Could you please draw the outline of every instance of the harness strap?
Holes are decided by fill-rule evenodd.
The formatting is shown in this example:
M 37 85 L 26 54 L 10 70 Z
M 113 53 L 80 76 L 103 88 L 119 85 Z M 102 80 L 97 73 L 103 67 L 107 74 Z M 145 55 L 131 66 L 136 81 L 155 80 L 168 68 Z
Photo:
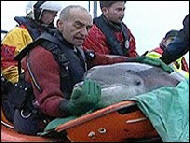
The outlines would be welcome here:
M 120 43 L 116 38 L 114 34 L 114 32 L 112 28 L 108 25 L 105 23 L 107 23 L 104 18 L 102 14 L 100 17 L 94 19 L 94 22 L 99 29 L 105 34 L 109 47 L 111 51 L 111 54 L 123 56 L 127 55 L 128 51 L 128 45 L 126 48 L 126 41 L 128 44 L 129 40 L 128 42 L 129 37 L 126 31 L 127 31 L 127 29 L 122 22 L 122 25 L 121 23 L 122 29 L 122 33 L 124 37 L 125 46 L 124 44 L 125 49 L 124 47 L 123 49 Z
M 29 73 L 30 76 L 35 86 L 36 86 L 40 93 L 42 93 L 42 90 L 40 86 L 35 78 L 34 74 L 32 72 L 29 61 L 29 56 L 27 59 L 27 66 Z
M 29 33 L 33 40 L 34 40 L 38 37 L 40 36 L 41 32 L 43 29 L 43 27 L 42 26 L 31 19 L 25 17 L 21 17 L 15 16 L 14 19 L 19 25 L 23 25 L 26 26 Z

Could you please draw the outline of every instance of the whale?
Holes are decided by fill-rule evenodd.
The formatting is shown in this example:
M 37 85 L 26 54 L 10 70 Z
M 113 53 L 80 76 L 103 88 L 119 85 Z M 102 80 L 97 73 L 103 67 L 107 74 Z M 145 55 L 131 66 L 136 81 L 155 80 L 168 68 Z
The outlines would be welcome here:
M 119 63 L 108 65 L 103 65 L 94 67 L 89 70 L 85 73 L 84 79 L 90 79 L 98 83 L 101 87 L 101 98 L 96 108 L 102 108 L 115 103 L 125 100 L 127 100 L 135 96 L 138 96 L 144 93 L 163 87 L 169 86 L 173 87 L 177 85 L 180 81 L 180 79 L 170 73 L 163 71 L 162 68 L 142 63 L 134 62 L 126 62 L 124 63 Z

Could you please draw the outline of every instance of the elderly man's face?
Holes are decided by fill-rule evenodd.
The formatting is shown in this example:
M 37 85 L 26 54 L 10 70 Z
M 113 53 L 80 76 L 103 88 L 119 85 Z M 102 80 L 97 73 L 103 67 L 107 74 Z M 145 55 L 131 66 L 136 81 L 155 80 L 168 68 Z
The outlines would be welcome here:
M 103 8 L 102 11 L 103 13 L 107 18 L 109 20 L 116 23 L 121 23 L 124 16 L 125 7 L 125 3 L 121 1 L 119 1 L 111 5 L 111 7 L 107 8 Z
M 71 9 L 70 12 L 70 18 L 68 20 L 64 21 L 60 19 L 59 23 L 58 24 L 58 28 L 62 33 L 64 38 L 70 43 L 76 46 L 81 46 L 85 39 L 88 34 L 88 30 L 92 27 L 93 23 L 92 16 L 91 18 L 90 14 L 80 9 Z

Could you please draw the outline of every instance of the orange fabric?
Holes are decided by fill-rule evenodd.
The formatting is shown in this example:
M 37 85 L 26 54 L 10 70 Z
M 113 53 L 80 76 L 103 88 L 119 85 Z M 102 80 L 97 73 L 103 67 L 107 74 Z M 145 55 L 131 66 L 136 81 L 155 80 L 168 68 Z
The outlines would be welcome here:
M 126 121 L 138 118 L 143 117 L 139 110 L 138 112 L 135 112 L 128 115 L 122 115 L 117 112 L 112 113 L 104 116 L 100 118 L 97 118 L 91 121 L 72 128 L 67 129 L 67 135 L 70 140 L 74 142 L 78 142 L 82 141 L 89 142 L 120 142 L 124 141 L 128 139 L 151 138 L 157 136 L 157 132 L 154 130 L 152 126 L 148 120 L 146 120 L 133 124 L 127 124 Z M 90 137 L 89 134 L 90 132 L 94 132 L 96 134 L 92 137 Z M 101 129 L 105 130 L 106 132 L 104 133 L 100 133 Z
M 59 140 L 57 139 L 46 138 L 38 136 L 33 136 L 21 134 L 17 132 L 13 129 L 7 128 L 5 126 L 1 125 L 1 142 L 55 142 Z
M 133 112 L 125 114 L 120 114 L 118 111 L 121 109 L 128 110 L 125 108 L 135 103 L 132 101 L 125 101 L 118 103 L 99 110 L 90 114 L 87 114 L 80 117 L 74 120 L 72 120 L 64 124 L 57 127 L 56 131 L 60 132 L 64 130 L 66 130 L 67 134 L 67 137 L 71 140 L 69 141 L 78 142 L 82 141 L 89 142 L 105 142 L 103 141 L 110 142 L 120 142 L 129 139 L 149 138 L 158 137 L 158 135 L 156 131 L 152 126 L 148 119 L 146 119 L 145 118 L 144 114 L 139 110 L 137 110 Z M 94 132 L 95 134 L 96 135 L 90 137 L 90 132 Z M 101 130 L 101 129 L 105 129 L 104 133 L 100 132 Z M 139 121 L 135 121 L 137 119 L 144 119 L 144 120 Z M 130 123 L 130 121 L 134 121 L 136 122 L 134 123 Z

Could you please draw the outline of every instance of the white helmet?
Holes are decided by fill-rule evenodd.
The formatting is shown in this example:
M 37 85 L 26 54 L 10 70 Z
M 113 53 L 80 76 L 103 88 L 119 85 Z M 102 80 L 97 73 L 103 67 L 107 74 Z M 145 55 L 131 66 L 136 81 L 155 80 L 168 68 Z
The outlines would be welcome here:
M 53 11 L 57 12 L 61 10 L 62 7 L 59 5 L 61 4 L 59 4 L 54 1 L 29 1 L 27 4 L 26 8 L 26 12 L 27 16 L 35 20 L 40 21 L 41 16 L 43 11 L 46 10 Z

